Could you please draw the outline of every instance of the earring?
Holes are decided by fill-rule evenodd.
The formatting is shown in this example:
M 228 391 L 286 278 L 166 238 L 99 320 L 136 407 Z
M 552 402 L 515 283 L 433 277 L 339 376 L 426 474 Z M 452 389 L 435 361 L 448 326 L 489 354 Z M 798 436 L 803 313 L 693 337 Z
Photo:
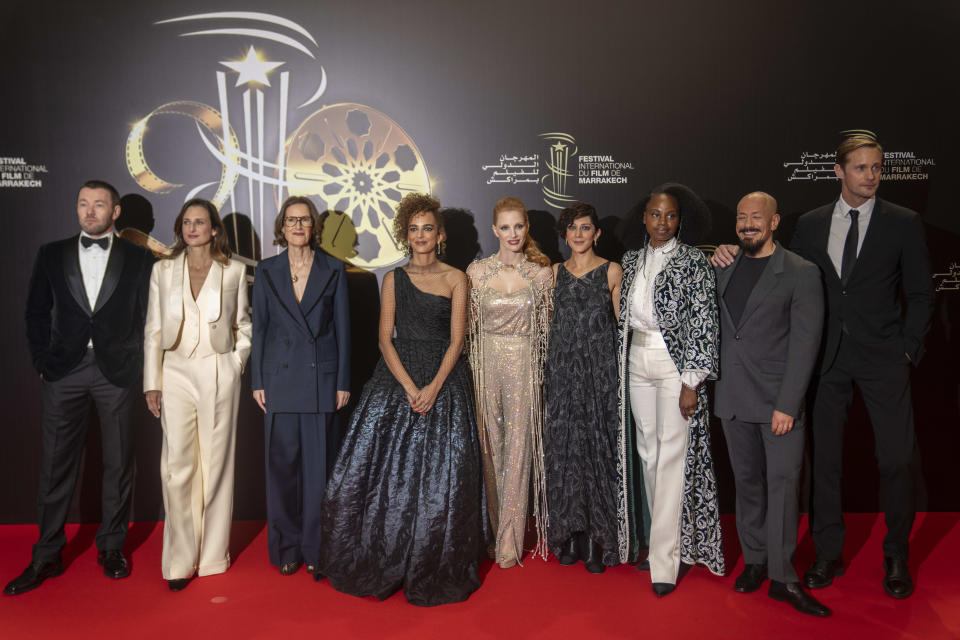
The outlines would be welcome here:
M 443 246 L 443 241 L 439 241 L 436 246 L 436 254 L 438 258 L 441 257 L 444 249 Z
M 595 237 L 594 242 L 593 240 L 593 245 L 596 247 L 598 243 L 598 238 Z

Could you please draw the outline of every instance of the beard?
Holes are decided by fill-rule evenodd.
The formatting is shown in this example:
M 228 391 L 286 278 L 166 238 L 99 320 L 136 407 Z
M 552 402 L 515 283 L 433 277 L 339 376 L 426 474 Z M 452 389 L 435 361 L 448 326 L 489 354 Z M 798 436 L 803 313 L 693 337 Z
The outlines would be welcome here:
M 738 243 L 741 248 L 748 256 L 752 256 L 759 252 L 764 245 L 765 241 L 761 234 L 759 236 L 760 229 L 744 229 L 740 232 L 757 231 L 758 235 L 752 238 L 741 236 L 738 232 Z
M 80 226 L 87 234 L 93 237 L 99 237 L 106 233 L 113 225 L 114 221 L 111 217 L 104 221 L 84 221 Z

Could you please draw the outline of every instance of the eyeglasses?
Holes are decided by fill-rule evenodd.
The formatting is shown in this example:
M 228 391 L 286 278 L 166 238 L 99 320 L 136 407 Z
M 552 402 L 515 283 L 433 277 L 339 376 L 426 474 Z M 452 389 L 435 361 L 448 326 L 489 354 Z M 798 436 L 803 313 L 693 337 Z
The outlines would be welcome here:
M 308 216 L 302 217 L 285 217 L 284 222 L 287 227 L 295 227 L 299 223 L 301 227 L 313 227 L 313 221 L 312 217 Z

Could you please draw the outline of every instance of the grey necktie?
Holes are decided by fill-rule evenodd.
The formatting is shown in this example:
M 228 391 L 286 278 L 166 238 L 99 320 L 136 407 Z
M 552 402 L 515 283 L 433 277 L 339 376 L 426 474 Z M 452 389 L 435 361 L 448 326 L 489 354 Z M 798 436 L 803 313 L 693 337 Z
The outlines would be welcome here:
M 841 268 L 841 284 L 846 285 L 857 259 L 857 251 L 859 239 L 859 234 L 858 219 L 859 211 L 855 209 L 851 209 L 849 213 L 851 220 L 850 225 L 843 249 Z

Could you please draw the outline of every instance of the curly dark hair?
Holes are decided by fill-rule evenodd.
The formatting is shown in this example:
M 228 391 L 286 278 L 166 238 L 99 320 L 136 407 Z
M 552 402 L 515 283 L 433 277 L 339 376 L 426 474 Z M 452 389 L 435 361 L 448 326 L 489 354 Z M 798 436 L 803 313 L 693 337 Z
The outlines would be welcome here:
M 444 231 L 444 223 L 439 200 L 426 194 L 418 193 L 408 193 L 398 204 L 393 222 L 393 235 L 399 247 L 406 255 L 410 255 L 412 251 L 407 238 L 410 221 L 415 215 L 424 212 L 432 212 L 439 231 Z
M 286 212 L 289 207 L 296 204 L 302 204 L 306 206 L 313 224 L 312 231 L 310 238 L 309 246 L 315 249 L 320 247 L 323 227 L 323 223 L 329 213 L 327 212 L 320 214 L 315 204 L 308 198 L 300 196 L 290 196 L 283 203 L 275 220 L 274 227 L 274 240 L 273 244 L 285 248 L 288 244 L 283 232 L 284 228 Z
M 586 202 L 579 201 L 568 207 L 562 210 L 557 223 L 557 230 L 562 240 L 566 235 L 567 228 L 577 219 L 585 217 L 589 218 L 596 229 L 600 228 L 599 218 L 594 207 Z
M 710 210 L 701 198 L 690 188 L 678 183 L 665 183 L 652 189 L 646 197 L 631 209 L 621 224 L 619 233 L 627 250 L 635 250 L 644 248 L 649 238 L 643 219 L 646 208 L 652 197 L 656 195 L 669 195 L 677 201 L 680 215 L 680 227 L 677 233 L 678 240 L 689 245 L 695 245 L 705 239 L 710 231 L 712 218 Z
M 208 200 L 200 198 L 193 198 L 183 204 L 174 224 L 175 243 L 167 257 L 171 259 L 181 254 L 187 249 L 187 245 L 183 238 L 182 230 L 183 220 L 188 209 L 195 206 L 201 207 L 207 211 L 211 228 L 215 232 L 211 244 L 211 254 L 213 259 L 222 264 L 227 265 L 232 254 L 226 229 L 222 222 L 215 204 Z

